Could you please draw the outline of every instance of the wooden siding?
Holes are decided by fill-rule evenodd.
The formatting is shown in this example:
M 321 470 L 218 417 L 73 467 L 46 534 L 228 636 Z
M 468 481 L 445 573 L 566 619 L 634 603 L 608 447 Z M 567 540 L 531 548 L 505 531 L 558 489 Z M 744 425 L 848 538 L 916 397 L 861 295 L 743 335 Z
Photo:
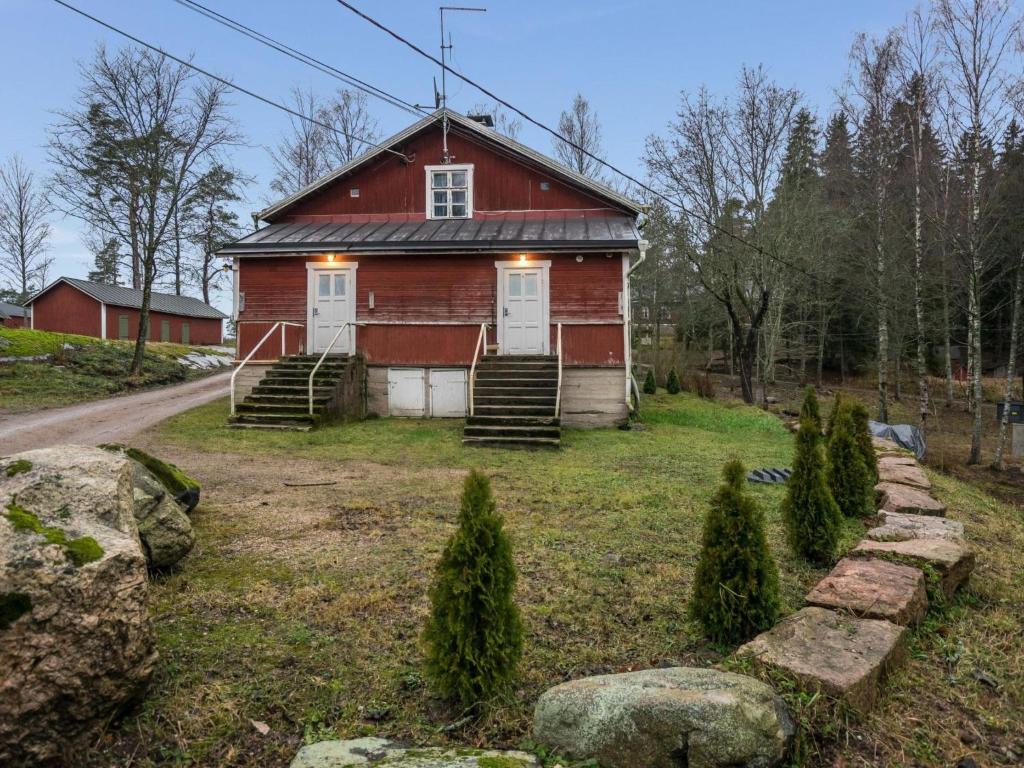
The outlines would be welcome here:
M 305 322 L 300 326 L 282 326 L 266 340 L 254 356 L 252 361 L 263 360 L 275 360 L 282 354 L 281 341 L 282 327 L 285 339 L 284 353 L 288 356 L 305 352 Z M 275 321 L 243 321 L 237 327 L 236 357 L 242 360 L 260 341 L 273 326 Z M 304 315 L 305 303 L 303 300 L 302 310 Z
M 152 311 L 149 315 L 149 332 L 147 338 L 151 341 L 161 341 L 161 321 L 168 320 L 170 334 L 168 342 L 183 343 L 182 326 L 187 322 L 189 326 L 189 345 L 219 345 L 222 341 L 222 331 L 223 321 L 219 319 L 189 317 Z M 136 340 L 138 333 L 140 314 L 139 310 L 111 305 L 107 305 L 107 339 L 119 339 L 120 316 L 128 317 L 128 339 Z
M 320 190 L 273 220 L 279 222 L 330 221 L 333 215 L 343 216 L 355 214 L 426 214 L 426 185 L 425 166 L 440 164 L 443 145 L 440 128 L 436 126 L 409 141 L 400 151 L 415 158 L 411 164 L 389 153 L 380 156 L 358 171 Z M 620 213 L 604 202 L 553 178 L 543 170 L 514 159 L 479 139 L 453 131 L 447 140 L 453 163 L 474 165 L 474 218 L 486 217 L 487 212 L 574 209 L 606 210 L 610 213 Z M 352 188 L 359 188 L 359 197 L 351 197 Z M 549 189 L 542 192 L 540 182 L 547 182 Z
M 28 318 L 18 316 L 16 317 L 12 316 L 4 318 L 2 323 L 3 327 L 15 329 L 20 328 L 27 328 L 31 326 Z
M 488 342 L 495 343 L 497 312 L 497 272 L 494 261 L 515 261 L 518 255 L 472 255 L 359 256 L 332 263 L 358 262 L 356 273 L 356 320 L 367 325 L 357 328 L 357 346 L 371 364 L 416 365 L 467 365 L 471 362 L 481 323 L 489 323 Z M 587 253 L 579 263 L 574 254 L 531 254 L 532 259 L 550 261 L 550 308 L 552 351 L 556 350 L 556 324 L 562 321 L 566 365 L 621 366 L 624 362 L 624 335 L 619 305 L 622 286 L 622 258 Z M 240 258 L 239 284 L 246 306 L 240 313 L 238 355 L 243 358 L 278 319 L 305 324 L 307 305 L 307 263 L 327 262 L 322 256 Z M 304 349 L 305 329 L 287 328 L 287 355 Z M 254 359 L 269 359 L 280 354 L 280 338 L 276 333 Z M 368 298 L 374 295 L 373 309 Z
M 60 283 L 37 298 L 32 304 L 34 319 L 33 327 L 38 330 L 78 334 L 97 337 L 101 336 L 101 309 L 98 301 L 66 283 Z M 116 339 L 116 326 L 113 330 Z

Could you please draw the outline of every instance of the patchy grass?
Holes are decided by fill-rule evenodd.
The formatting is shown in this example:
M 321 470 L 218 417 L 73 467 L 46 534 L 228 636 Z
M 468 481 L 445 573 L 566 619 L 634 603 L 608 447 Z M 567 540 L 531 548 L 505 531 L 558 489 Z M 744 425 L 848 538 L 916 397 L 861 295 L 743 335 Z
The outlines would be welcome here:
M 134 341 L 105 341 L 90 337 L 30 330 L 0 328 L 0 357 L 27 358 L 0 364 L 0 412 L 14 412 L 72 404 L 108 396 L 131 389 L 164 385 L 198 377 L 210 372 L 193 371 L 176 360 L 190 351 L 203 349 L 168 343 L 147 343 L 142 378 L 129 379 L 127 375 L 134 352 Z M 49 355 L 46 361 L 31 360 L 42 355 Z
M 646 398 L 642 430 L 566 431 L 560 452 L 512 452 L 462 447 L 460 421 L 373 420 L 306 433 L 254 433 L 228 430 L 223 400 L 170 419 L 145 447 L 195 475 L 205 490 L 196 513 L 197 545 L 180 570 L 153 583 L 151 597 L 161 655 L 159 671 L 144 704 L 112 730 L 88 759 L 89 766 L 124 762 L 132 754 L 132 765 L 285 765 L 304 741 L 374 734 L 416 744 L 518 745 L 528 735 L 534 701 L 548 686 L 582 675 L 646 668 L 661 663 L 709 665 L 733 649 L 710 646 L 685 615 L 704 513 L 723 462 L 736 456 L 752 467 L 788 465 L 793 441 L 775 417 L 741 405 L 662 395 Z M 950 765 L 965 753 L 995 764 L 1018 737 L 1022 706 L 1020 641 L 1024 633 L 1024 585 L 1013 559 L 1024 545 L 1024 525 L 1017 511 L 952 480 L 935 476 L 936 488 L 983 552 L 970 592 L 915 633 L 913 659 L 887 689 L 877 713 L 815 745 L 804 765 L 873 765 L 895 764 Z M 433 698 L 421 679 L 420 632 L 428 610 L 427 588 L 445 540 L 454 529 L 461 479 L 471 466 L 489 473 L 521 573 L 516 592 L 528 633 L 516 694 L 494 704 L 483 719 L 446 728 L 463 717 Z M 803 595 L 826 572 L 794 560 L 786 550 L 778 509 L 781 487 L 752 486 L 765 511 L 770 546 L 779 566 L 784 613 L 801 608 Z M 849 521 L 842 546 L 851 546 L 864 530 L 860 521 Z M 256 732 L 251 719 L 271 726 L 266 737 Z M 969 746 L 959 738 L 961 728 L 978 736 Z

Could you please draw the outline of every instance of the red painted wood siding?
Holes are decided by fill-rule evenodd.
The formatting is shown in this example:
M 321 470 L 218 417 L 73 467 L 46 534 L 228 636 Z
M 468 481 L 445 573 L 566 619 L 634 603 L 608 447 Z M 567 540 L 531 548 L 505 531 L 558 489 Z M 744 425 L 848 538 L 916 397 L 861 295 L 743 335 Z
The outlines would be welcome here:
M 183 343 L 182 327 L 186 322 L 189 326 L 189 345 L 217 345 L 221 343 L 223 321 L 219 319 L 187 317 L 151 311 L 149 317 L 150 321 L 148 339 L 152 341 L 162 341 L 161 331 L 163 319 L 169 321 L 169 342 Z M 128 339 L 133 340 L 137 338 L 140 314 L 138 310 L 111 305 L 107 305 L 107 339 L 119 339 L 120 317 L 125 315 L 128 319 Z
M 33 327 L 38 330 L 78 334 L 97 337 L 101 336 L 101 306 L 98 301 L 66 283 L 60 283 L 36 299 L 32 304 L 34 319 Z
M 401 150 L 407 155 L 415 155 L 415 160 L 408 164 L 390 153 L 380 156 L 355 173 L 329 185 L 282 214 L 274 221 L 287 222 L 330 220 L 331 215 L 374 214 L 414 214 L 426 216 L 426 166 L 440 164 L 442 151 L 440 127 L 435 127 L 409 141 Z M 506 155 L 477 138 L 453 131 L 449 136 L 448 143 L 453 163 L 474 165 L 474 218 L 482 218 L 487 212 L 574 209 L 602 209 L 610 213 L 617 212 L 606 203 L 555 179 L 542 170 Z M 351 197 L 352 188 L 359 188 L 359 197 Z M 549 184 L 547 192 L 540 189 L 541 181 Z
M 5 317 L 1 325 L 8 328 L 28 328 L 30 324 L 26 318 L 20 316 L 16 317 Z
M 481 323 L 490 323 L 489 342 L 495 341 L 497 274 L 494 261 L 515 261 L 518 254 L 500 255 L 468 255 L 360 256 L 356 273 L 356 319 L 367 324 L 357 330 L 357 346 L 373 364 L 468 365 L 472 359 Z M 624 364 L 624 338 L 619 305 L 622 282 L 622 257 L 586 254 L 580 263 L 573 254 L 539 254 L 533 258 L 550 261 L 550 289 L 551 349 L 555 351 L 556 323 L 564 322 L 565 364 L 606 366 Z M 278 319 L 306 323 L 307 262 L 327 262 L 318 257 L 243 258 L 239 259 L 239 288 L 245 295 L 245 309 L 240 312 L 238 355 L 243 358 Z M 292 355 L 304 347 L 304 329 L 288 328 L 286 352 Z M 280 337 L 276 334 L 256 356 L 267 360 L 280 354 Z M 374 309 L 369 309 L 369 293 L 374 293 Z

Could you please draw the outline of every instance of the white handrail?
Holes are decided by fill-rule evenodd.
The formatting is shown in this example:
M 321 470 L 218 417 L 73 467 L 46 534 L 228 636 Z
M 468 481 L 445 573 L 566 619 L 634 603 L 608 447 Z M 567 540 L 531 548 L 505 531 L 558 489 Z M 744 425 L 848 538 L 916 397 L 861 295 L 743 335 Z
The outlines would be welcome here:
M 314 410 L 313 394 L 314 382 L 314 377 L 326 357 L 343 331 L 348 328 L 350 332 L 349 345 L 349 350 L 354 353 L 355 347 L 353 333 L 356 326 L 362 324 L 351 321 L 346 321 L 338 330 L 327 346 L 309 375 L 308 384 L 308 402 L 309 414 L 313 416 Z
M 557 323 L 557 349 L 558 371 L 558 376 L 556 393 L 555 414 L 556 418 L 560 417 L 560 400 L 563 374 L 562 373 L 563 351 L 562 338 L 562 323 Z
M 242 369 L 251 359 L 273 333 L 280 327 L 282 332 L 281 343 L 281 352 L 283 357 L 286 351 L 285 328 L 287 326 L 303 327 L 302 324 L 286 321 L 277 321 L 273 325 L 232 373 L 230 384 L 230 416 L 236 415 L 236 407 L 235 380 L 238 374 Z
M 481 323 L 481 327 L 474 353 L 469 378 L 469 415 L 474 416 L 475 369 L 478 359 L 478 354 L 482 346 L 486 347 L 486 332 L 488 327 L 486 323 Z

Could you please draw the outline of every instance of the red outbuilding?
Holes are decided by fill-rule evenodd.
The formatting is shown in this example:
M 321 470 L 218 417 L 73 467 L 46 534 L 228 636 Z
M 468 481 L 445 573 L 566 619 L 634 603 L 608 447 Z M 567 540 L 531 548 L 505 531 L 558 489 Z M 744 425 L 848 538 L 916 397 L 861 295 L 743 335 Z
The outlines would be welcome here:
M 493 370 L 517 371 L 558 362 L 557 414 L 562 423 L 593 426 L 616 423 L 626 418 L 630 400 L 629 259 L 647 246 L 636 227 L 643 206 L 608 187 L 571 170 L 473 119 L 442 108 L 318 181 L 257 214 L 266 226 L 219 251 L 233 261 L 239 359 L 254 352 L 247 371 L 282 354 L 358 353 L 365 359 L 368 408 L 383 415 L 462 416 L 473 411 L 473 378 L 486 357 Z M 257 372 L 238 377 L 242 395 L 261 377 Z M 258 343 L 277 323 L 277 331 L 257 350 Z
M 28 304 L 31 308 L 31 325 L 33 329 L 114 339 L 130 340 L 137 338 L 142 297 L 142 290 L 66 277 L 60 277 L 29 300 Z M 150 301 L 149 340 L 195 345 L 217 345 L 222 342 L 224 313 L 196 298 L 152 292 Z
M 26 328 L 30 326 L 30 319 L 31 313 L 28 308 L 15 304 L 0 301 L 0 325 L 7 328 Z

